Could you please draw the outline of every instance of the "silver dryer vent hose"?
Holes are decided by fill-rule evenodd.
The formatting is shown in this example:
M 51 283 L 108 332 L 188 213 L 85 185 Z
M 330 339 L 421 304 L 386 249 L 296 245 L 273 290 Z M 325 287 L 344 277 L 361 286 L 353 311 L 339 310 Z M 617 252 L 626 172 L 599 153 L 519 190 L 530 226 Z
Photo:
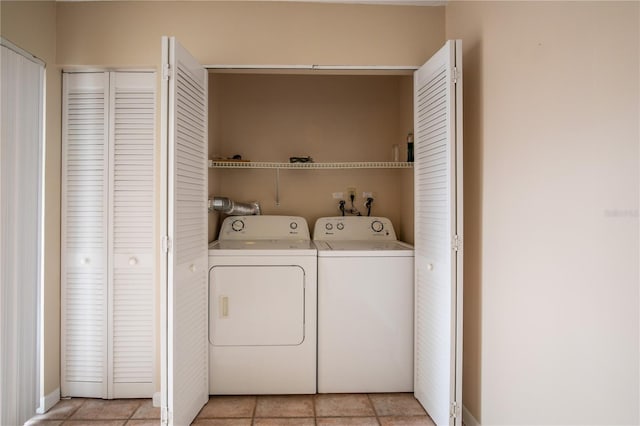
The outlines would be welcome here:
M 235 202 L 227 197 L 214 197 L 213 200 L 209 200 L 209 210 L 219 211 L 228 215 L 238 216 L 241 215 L 260 215 L 261 213 L 259 203 L 256 201 L 248 203 Z

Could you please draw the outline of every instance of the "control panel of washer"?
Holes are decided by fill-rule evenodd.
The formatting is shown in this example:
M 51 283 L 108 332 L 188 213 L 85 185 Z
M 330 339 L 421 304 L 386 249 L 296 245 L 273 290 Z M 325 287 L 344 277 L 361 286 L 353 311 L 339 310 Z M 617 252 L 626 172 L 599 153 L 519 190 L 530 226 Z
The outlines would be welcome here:
M 388 218 L 380 217 L 354 216 L 339 216 L 335 217 L 325 217 L 317 219 L 314 227 L 313 240 L 397 240 L 396 235 L 392 223 Z
M 256 215 L 254 216 L 229 216 L 222 223 L 218 239 L 221 240 L 284 240 L 288 239 L 295 240 L 310 240 L 309 228 L 306 219 L 300 217 L 288 216 Z

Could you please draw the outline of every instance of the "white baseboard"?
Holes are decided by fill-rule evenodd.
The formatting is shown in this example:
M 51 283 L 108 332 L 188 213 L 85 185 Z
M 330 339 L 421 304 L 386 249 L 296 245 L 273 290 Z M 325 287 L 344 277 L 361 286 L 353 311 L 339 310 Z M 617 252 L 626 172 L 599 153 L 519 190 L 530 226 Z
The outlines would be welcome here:
M 161 394 L 160 392 L 156 392 L 153 394 L 152 401 L 153 407 L 161 407 Z
M 41 397 L 40 404 L 36 411 L 37 414 L 44 414 L 56 404 L 60 401 L 60 388 L 58 388 L 49 394 L 43 397 Z
M 465 426 L 481 426 L 480 424 L 474 417 L 467 408 L 463 404 L 463 422 Z

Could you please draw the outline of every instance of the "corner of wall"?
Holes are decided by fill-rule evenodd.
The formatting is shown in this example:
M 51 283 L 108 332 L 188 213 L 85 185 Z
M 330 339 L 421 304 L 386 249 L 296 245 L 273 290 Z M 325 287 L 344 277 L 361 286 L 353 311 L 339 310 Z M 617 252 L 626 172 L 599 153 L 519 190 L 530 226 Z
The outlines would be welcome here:
M 477 420 L 476 419 L 467 408 L 464 404 L 463 407 L 463 424 L 466 426 L 481 426 L 481 423 Z
M 51 392 L 45 395 L 40 397 L 40 405 L 35 412 L 38 414 L 43 414 L 50 410 L 54 406 L 60 401 L 60 388 L 58 387 Z
M 482 202 L 483 180 L 482 99 L 482 33 L 479 29 L 482 22 L 482 15 L 475 9 L 479 6 L 469 2 L 447 2 L 445 9 L 445 31 L 446 39 L 462 39 L 463 53 L 463 117 L 464 207 L 464 230 L 465 252 L 464 256 L 463 369 L 463 418 L 466 425 L 478 425 L 482 420 L 482 261 Z

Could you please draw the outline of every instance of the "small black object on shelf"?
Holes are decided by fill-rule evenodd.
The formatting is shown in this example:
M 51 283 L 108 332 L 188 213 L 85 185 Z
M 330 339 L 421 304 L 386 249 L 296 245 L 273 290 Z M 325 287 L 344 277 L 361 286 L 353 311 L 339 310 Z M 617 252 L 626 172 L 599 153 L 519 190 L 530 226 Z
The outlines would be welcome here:
M 290 163 L 313 163 L 313 161 L 312 157 L 308 156 L 304 157 L 290 157 L 289 160 Z

